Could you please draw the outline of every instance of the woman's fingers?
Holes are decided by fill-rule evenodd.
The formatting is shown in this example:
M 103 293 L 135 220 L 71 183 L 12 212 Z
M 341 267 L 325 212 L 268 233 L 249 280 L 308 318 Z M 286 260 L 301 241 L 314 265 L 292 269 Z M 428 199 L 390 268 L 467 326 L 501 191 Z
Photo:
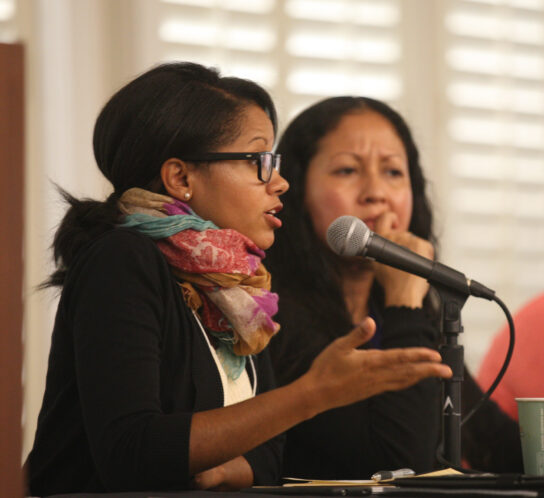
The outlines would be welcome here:
M 368 349 L 362 350 L 357 348 L 371 337 L 375 329 L 374 320 L 366 320 L 359 326 L 352 330 L 349 334 L 334 341 L 315 359 L 308 373 L 311 385 L 318 386 L 324 409 L 350 404 L 387 391 L 403 389 L 411 386 L 428 377 L 449 378 L 452 374 L 451 369 L 441 362 L 442 358 L 437 351 L 422 347 L 381 350 Z
M 398 348 L 382 350 L 374 350 L 368 351 L 369 355 L 366 361 L 372 362 L 376 361 L 379 366 L 385 366 L 391 364 L 399 364 L 425 361 L 434 362 L 441 362 L 442 359 L 440 354 L 436 351 L 425 347 L 411 347 L 407 348 Z
M 353 399 L 352 402 L 371 397 L 385 392 L 399 390 L 408 388 L 427 378 L 450 378 L 452 374 L 450 367 L 440 362 L 440 355 L 434 351 L 417 348 L 408 348 L 402 351 L 356 351 L 366 356 L 361 358 L 361 367 L 357 379 L 352 381 L 358 388 L 356 393 L 357 399 Z
M 380 351 L 359 351 L 363 353 L 371 353 L 361 359 L 365 370 L 371 373 L 374 378 L 374 387 L 377 393 L 385 391 L 401 389 L 411 386 L 428 377 L 449 378 L 453 375 L 450 367 L 442 363 L 440 353 L 426 348 L 405 348 Z
M 398 225 L 398 217 L 394 212 L 388 211 L 378 217 L 375 224 L 375 232 L 380 235 L 421 255 L 430 259 L 432 259 L 434 255 L 434 249 L 431 243 L 407 231 L 400 231 L 397 229 Z
M 385 380 L 400 378 L 401 381 L 403 376 L 422 377 L 420 378 L 431 377 L 449 378 L 452 374 L 450 367 L 442 363 L 442 358 L 438 352 L 427 348 L 405 348 L 401 349 L 359 351 L 362 355 L 360 361 L 363 368 L 368 371 L 382 375 Z
M 405 247 L 418 254 L 429 259 L 434 259 L 434 248 L 430 242 L 415 235 L 410 232 L 392 232 L 388 234 L 387 238 L 393 242 L 404 247 Z
M 452 373 L 450 367 L 442 363 L 440 355 L 435 351 L 430 350 L 424 351 L 413 351 L 414 348 L 408 348 L 401 354 L 390 355 L 394 358 L 390 361 L 382 362 L 381 367 L 395 374 L 401 372 L 414 373 L 414 375 L 422 375 L 435 376 L 447 378 L 451 377 Z
M 217 491 L 232 491 L 251 486 L 254 479 L 253 471 L 247 460 L 243 456 L 239 456 L 222 464 L 194 475 L 192 483 L 192 487 L 196 489 L 205 489 Z
M 376 278 L 384 290 L 386 306 L 406 306 L 412 308 L 421 307 L 429 288 L 428 284 L 424 279 L 376 262 L 373 264 Z M 385 238 L 418 254 L 429 259 L 434 259 L 434 249 L 431 243 L 407 231 L 400 231 L 396 229 L 397 217 L 393 212 L 385 212 L 376 221 L 376 232 Z
M 367 316 L 362 322 L 353 329 L 346 335 L 340 338 L 335 341 L 336 346 L 345 350 L 355 349 L 370 340 L 374 334 L 376 329 L 376 325 L 373 319 Z
M 384 391 L 404 389 L 413 385 L 424 379 L 431 377 L 442 378 L 450 378 L 452 375 L 452 371 L 447 365 L 439 363 L 422 362 L 418 363 L 407 363 L 390 370 L 387 375 L 383 376 L 383 382 L 380 387 Z
M 215 488 L 220 485 L 224 482 L 224 470 L 222 466 L 218 466 L 202 472 L 194 476 L 193 479 L 192 484 L 195 489 L 211 489 Z
M 388 211 L 381 214 L 377 219 L 375 223 L 375 232 L 380 235 L 384 236 L 397 228 L 398 224 L 398 216 L 393 211 Z

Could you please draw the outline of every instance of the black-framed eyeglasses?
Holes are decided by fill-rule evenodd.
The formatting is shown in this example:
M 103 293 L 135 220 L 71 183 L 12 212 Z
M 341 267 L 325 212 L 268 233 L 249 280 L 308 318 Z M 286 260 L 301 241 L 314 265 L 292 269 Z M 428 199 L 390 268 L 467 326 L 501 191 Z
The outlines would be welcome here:
M 234 152 L 218 152 L 216 153 L 204 153 L 196 155 L 186 155 L 180 156 L 180 160 L 199 162 L 230 160 L 248 160 L 255 161 L 258 167 L 258 179 L 264 183 L 268 183 L 272 177 L 273 169 L 280 173 L 281 155 L 270 152 L 242 153 Z

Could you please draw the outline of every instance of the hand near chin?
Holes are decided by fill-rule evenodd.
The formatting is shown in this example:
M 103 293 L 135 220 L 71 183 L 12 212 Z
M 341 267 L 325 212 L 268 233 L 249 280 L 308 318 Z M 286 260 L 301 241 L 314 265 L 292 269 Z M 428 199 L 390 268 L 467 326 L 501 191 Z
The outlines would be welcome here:
M 451 369 L 446 365 L 441 363 L 441 357 L 438 352 L 427 348 L 419 347 L 382 350 L 368 350 L 356 349 L 371 338 L 375 330 L 375 322 L 368 317 L 348 334 L 334 341 L 317 356 L 308 372 L 303 377 L 315 389 L 313 399 L 317 403 L 321 402 L 321 409 L 328 409 L 353 403 L 387 391 L 393 391 L 407 388 L 428 377 L 436 377 L 447 378 L 451 377 Z
M 428 282 L 424 279 L 389 266 L 374 262 L 375 275 L 377 280 L 384 289 L 386 306 L 407 306 L 413 308 L 421 307 L 429 288 Z M 375 232 L 397 244 L 403 246 L 424 257 L 430 259 L 434 259 L 434 249 L 431 243 L 407 231 L 397 230 L 398 219 L 396 214 L 392 212 L 386 212 L 376 220 Z
M 199 473 L 193 477 L 192 486 L 195 489 L 219 491 L 233 491 L 252 486 L 253 484 L 253 472 L 248 462 L 243 456 L 239 456 L 225 463 Z

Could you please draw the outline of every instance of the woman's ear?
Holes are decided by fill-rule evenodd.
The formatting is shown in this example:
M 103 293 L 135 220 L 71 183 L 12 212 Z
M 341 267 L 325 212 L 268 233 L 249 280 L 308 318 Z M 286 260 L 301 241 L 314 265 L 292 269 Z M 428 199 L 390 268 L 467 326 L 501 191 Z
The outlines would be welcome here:
M 161 167 L 161 178 L 165 189 L 171 196 L 184 201 L 190 200 L 192 193 L 192 187 L 194 171 L 194 168 L 187 163 L 177 158 L 170 158 L 163 163 Z

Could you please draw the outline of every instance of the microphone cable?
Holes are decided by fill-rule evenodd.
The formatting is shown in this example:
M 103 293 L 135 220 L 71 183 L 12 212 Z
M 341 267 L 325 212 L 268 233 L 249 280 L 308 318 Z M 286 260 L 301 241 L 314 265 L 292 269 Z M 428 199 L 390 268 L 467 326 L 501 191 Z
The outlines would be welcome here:
M 512 357 L 515 343 L 515 328 L 513 319 L 507 307 L 503 301 L 494 294 L 491 299 L 499 305 L 505 314 L 509 327 L 509 346 L 503 364 L 491 386 L 487 390 L 469 412 L 461 421 L 461 428 L 484 404 L 490 397 L 502 379 L 508 367 Z M 441 442 L 436 452 L 436 457 L 439 463 L 463 473 L 471 473 L 478 474 L 487 472 L 474 469 L 468 469 L 464 467 L 456 465 L 446 459 L 443 453 L 443 442 Z
M 492 300 L 496 302 L 501 307 L 505 314 L 509 325 L 509 346 L 502 366 L 494 381 L 489 388 L 469 412 L 461 421 L 461 427 L 465 424 L 481 407 L 490 397 L 502 379 L 509 365 L 513 353 L 515 342 L 515 326 L 511 315 L 508 309 L 502 300 L 500 300 L 497 296 L 493 296 Z

